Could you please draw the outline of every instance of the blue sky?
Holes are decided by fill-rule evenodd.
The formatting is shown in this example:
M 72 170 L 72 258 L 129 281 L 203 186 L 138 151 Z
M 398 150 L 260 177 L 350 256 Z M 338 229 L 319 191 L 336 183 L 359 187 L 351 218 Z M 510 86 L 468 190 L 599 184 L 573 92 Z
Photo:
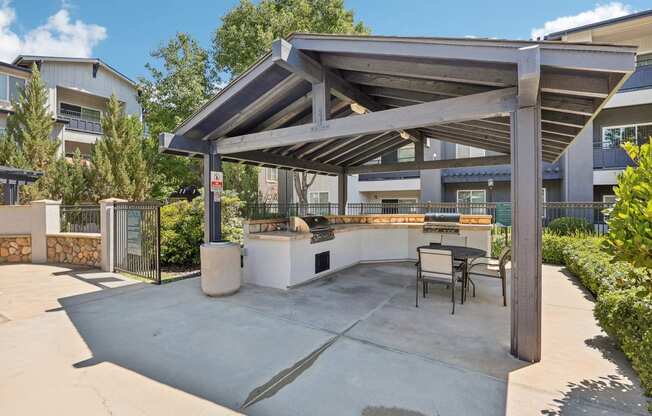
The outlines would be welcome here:
M 186 0 L 182 2 L 167 0 L 115 0 L 105 1 L 83 0 L 0 0 L 0 60 L 9 60 L 18 53 L 82 55 L 100 57 L 131 78 L 145 75 L 144 65 L 149 59 L 149 52 L 178 31 L 188 32 L 209 48 L 213 31 L 220 23 L 220 16 L 236 4 L 238 0 Z M 370 26 L 374 34 L 392 35 L 441 36 L 461 37 L 466 36 L 529 39 L 536 28 L 560 29 L 564 27 L 652 8 L 652 0 L 635 0 L 619 2 L 602 2 L 573 0 L 517 1 L 489 1 L 379 0 L 345 0 L 346 6 L 355 10 L 356 17 Z

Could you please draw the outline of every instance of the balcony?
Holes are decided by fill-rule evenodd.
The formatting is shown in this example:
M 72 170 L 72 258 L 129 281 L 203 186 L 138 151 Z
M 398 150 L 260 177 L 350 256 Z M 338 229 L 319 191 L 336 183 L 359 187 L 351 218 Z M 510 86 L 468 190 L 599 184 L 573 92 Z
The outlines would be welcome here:
M 72 130 L 95 134 L 102 134 L 102 129 L 100 120 L 96 119 L 92 120 L 87 118 L 82 117 L 81 113 L 76 111 L 67 110 L 62 108 L 59 112 L 58 117 L 60 119 L 68 121 L 67 129 Z
M 420 172 L 416 170 L 414 171 L 392 172 L 382 173 L 378 173 L 360 174 L 358 178 L 359 181 L 377 181 L 392 180 L 413 179 L 420 178 Z
M 622 148 L 611 148 L 605 149 L 601 147 L 594 147 L 593 152 L 593 169 L 606 169 L 625 168 L 633 163 Z
M 619 92 L 631 91 L 639 89 L 652 88 L 652 65 L 646 65 L 637 67 L 636 71 L 632 74 L 622 86 Z

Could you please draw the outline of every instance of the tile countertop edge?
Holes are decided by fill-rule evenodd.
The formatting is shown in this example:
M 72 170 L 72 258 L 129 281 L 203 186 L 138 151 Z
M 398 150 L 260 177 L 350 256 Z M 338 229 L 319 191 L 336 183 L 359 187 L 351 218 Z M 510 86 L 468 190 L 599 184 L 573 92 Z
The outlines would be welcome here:
M 373 229 L 400 228 L 421 229 L 424 223 L 383 223 L 361 224 L 348 224 L 335 224 L 333 227 L 335 234 L 362 229 Z M 247 234 L 244 239 L 259 240 L 275 240 L 282 241 L 308 239 L 311 237 L 311 233 L 297 233 L 289 231 L 271 231 L 266 232 Z M 489 224 L 460 224 L 460 230 L 490 230 L 493 226 Z

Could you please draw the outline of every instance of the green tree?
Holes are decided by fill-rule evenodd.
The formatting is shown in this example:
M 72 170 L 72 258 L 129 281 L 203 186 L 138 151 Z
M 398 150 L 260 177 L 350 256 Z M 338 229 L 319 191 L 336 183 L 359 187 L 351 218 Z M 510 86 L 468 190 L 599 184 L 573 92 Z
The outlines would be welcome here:
M 60 142 L 51 136 L 53 126 L 55 122 L 48 110 L 48 91 L 41 78 L 38 67 L 34 64 L 32 68 L 32 76 L 24 88 L 19 91 L 18 99 L 12 102 L 14 113 L 8 117 L 7 122 L 6 137 L 0 147 L 2 161 L 18 167 L 41 171 L 45 171 L 48 166 L 55 158 Z
M 122 105 L 113 93 L 108 103 L 107 108 L 102 120 L 103 137 L 97 141 L 93 149 L 92 158 L 92 179 L 94 198 L 99 199 L 111 197 L 117 197 L 132 200 L 144 200 L 149 196 L 150 186 L 149 171 L 144 149 L 142 124 L 136 116 L 127 116 Z
M 48 168 L 45 174 L 39 181 L 44 195 L 49 199 L 62 200 L 63 204 L 71 205 L 90 201 L 92 197 L 89 186 L 91 170 L 87 161 L 82 158 L 78 148 L 72 158 L 73 159 L 61 158 L 56 159 Z
M 213 40 L 215 66 L 218 71 L 233 76 L 240 74 L 259 57 L 268 51 L 273 40 L 287 36 L 293 32 L 368 34 L 370 30 L 361 22 L 355 22 L 353 11 L 345 9 L 343 0 L 263 0 L 255 4 L 250 0 L 241 0 L 238 5 L 221 18 L 223 23 L 214 33 Z
M 345 8 L 343 0 L 263 0 L 255 4 L 250 0 L 241 0 L 239 4 L 222 17 L 222 24 L 215 32 L 213 38 L 213 57 L 215 70 L 229 77 L 237 76 L 250 66 L 254 61 L 268 51 L 273 40 L 287 36 L 293 32 L 367 34 L 371 31 L 361 22 L 355 22 L 353 11 Z M 295 172 L 294 179 L 295 187 L 300 190 L 300 196 L 307 195 L 308 186 L 315 180 Z M 241 175 L 258 179 L 258 170 L 255 166 L 232 168 Z M 241 190 L 237 189 L 244 201 L 251 202 L 251 195 L 257 195 L 257 180 L 255 181 L 256 193 L 249 187 L 254 182 L 249 180 L 244 196 Z M 225 162 L 225 182 L 229 177 L 229 169 Z
M 614 190 L 617 200 L 614 206 L 609 213 L 609 232 L 607 240 L 607 248 L 614 256 L 615 260 L 627 261 L 638 267 L 643 267 L 647 269 L 649 275 L 652 270 L 652 138 L 649 142 L 639 146 L 632 143 L 627 143 L 623 145 L 630 158 L 634 161 L 634 166 L 628 166 L 618 178 L 618 183 Z
M 211 76 L 209 54 L 192 37 L 185 33 L 177 33 L 174 38 L 150 53 L 155 62 L 146 64 L 150 77 L 139 79 L 141 94 L 139 99 L 143 109 L 145 122 L 148 126 L 150 137 L 148 141 L 148 157 L 152 162 L 154 173 L 153 193 L 156 197 L 163 198 L 182 187 L 193 185 L 201 187 L 201 169 L 199 161 L 191 158 L 158 154 L 158 135 L 163 132 L 170 132 L 206 102 L 213 93 L 213 84 Z
M 258 178 L 259 168 L 255 166 L 235 163 L 223 162 L 224 186 L 225 190 L 230 190 L 236 192 L 242 202 L 246 204 L 255 203 L 258 199 Z

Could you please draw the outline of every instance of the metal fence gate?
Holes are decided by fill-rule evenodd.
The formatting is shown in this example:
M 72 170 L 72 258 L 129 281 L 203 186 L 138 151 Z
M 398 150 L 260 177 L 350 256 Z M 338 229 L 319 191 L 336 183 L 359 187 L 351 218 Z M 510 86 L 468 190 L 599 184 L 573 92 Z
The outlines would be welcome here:
M 160 284 L 161 280 L 160 263 L 160 207 L 159 203 L 135 202 L 116 203 L 114 207 L 114 270 L 133 274 L 148 279 Z

